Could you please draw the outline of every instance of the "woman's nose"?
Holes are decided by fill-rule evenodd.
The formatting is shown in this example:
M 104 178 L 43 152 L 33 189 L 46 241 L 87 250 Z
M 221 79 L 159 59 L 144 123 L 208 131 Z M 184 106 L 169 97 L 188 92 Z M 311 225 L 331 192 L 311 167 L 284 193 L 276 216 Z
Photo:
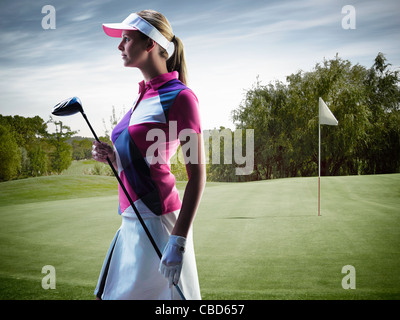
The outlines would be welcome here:
M 121 51 L 125 50 L 124 49 L 123 42 L 122 40 L 118 46 L 118 49 Z

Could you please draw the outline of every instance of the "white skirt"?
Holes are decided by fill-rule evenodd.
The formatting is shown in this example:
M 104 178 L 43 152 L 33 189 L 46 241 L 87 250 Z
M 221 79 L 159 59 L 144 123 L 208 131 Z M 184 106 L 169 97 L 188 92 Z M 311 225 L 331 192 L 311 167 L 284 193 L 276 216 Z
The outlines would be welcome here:
M 94 294 L 104 300 L 180 300 L 181 298 L 175 287 L 169 288 L 168 280 L 158 271 L 160 260 L 137 217 L 129 217 L 122 215 L 122 223 L 111 244 L 105 259 Z M 187 300 L 201 300 L 193 243 L 193 234 L 191 229 L 188 234 L 179 286 Z M 162 253 L 177 219 L 177 213 L 174 212 L 160 216 L 150 213 L 141 216 Z

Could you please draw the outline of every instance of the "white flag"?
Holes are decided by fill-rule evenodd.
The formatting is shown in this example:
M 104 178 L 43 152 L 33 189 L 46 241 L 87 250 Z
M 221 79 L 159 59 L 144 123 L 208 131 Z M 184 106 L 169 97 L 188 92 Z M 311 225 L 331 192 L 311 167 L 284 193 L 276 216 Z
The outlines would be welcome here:
M 333 125 L 338 125 L 338 122 L 334 115 L 333 115 L 331 111 L 322 99 L 323 98 L 319 97 L 319 120 L 320 124 Z

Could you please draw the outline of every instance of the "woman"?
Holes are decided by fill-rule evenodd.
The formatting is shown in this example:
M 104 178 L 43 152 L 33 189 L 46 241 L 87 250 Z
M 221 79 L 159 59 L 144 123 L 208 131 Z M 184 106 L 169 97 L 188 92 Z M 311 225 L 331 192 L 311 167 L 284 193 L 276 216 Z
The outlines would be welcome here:
M 205 170 L 197 96 L 186 85 L 186 69 L 182 42 L 173 33 L 170 24 L 162 14 L 151 10 L 145 10 L 128 16 L 122 23 L 112 24 L 103 24 L 104 31 L 109 36 L 123 38 L 118 48 L 121 52 L 124 66 L 137 68 L 142 72 L 144 79 L 139 85 L 139 96 L 131 109 L 114 129 L 111 137 L 114 148 L 105 143 L 93 142 L 93 159 L 106 163 L 107 156 L 112 162 L 159 248 L 163 252 L 161 262 L 132 209 L 125 195 L 119 186 L 119 212 L 122 216 L 122 223 L 110 247 L 103 266 L 95 292 L 97 299 L 181 299 L 173 284 L 178 284 L 187 299 L 201 299 L 193 247 L 192 224 L 205 184 Z M 170 170 L 169 160 L 176 152 L 180 141 L 182 148 L 189 146 L 184 154 L 186 167 L 189 179 L 181 202 L 175 183 L 175 179 Z

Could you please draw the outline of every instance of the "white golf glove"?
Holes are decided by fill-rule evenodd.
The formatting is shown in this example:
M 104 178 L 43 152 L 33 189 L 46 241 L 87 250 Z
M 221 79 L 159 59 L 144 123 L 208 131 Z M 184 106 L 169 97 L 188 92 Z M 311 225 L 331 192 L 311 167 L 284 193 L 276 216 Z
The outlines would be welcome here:
M 178 284 L 182 267 L 183 261 L 183 254 L 185 250 L 186 240 L 184 237 L 179 236 L 171 235 L 163 253 L 159 268 L 160 273 L 164 275 L 168 279 L 170 288 L 173 285 Z

